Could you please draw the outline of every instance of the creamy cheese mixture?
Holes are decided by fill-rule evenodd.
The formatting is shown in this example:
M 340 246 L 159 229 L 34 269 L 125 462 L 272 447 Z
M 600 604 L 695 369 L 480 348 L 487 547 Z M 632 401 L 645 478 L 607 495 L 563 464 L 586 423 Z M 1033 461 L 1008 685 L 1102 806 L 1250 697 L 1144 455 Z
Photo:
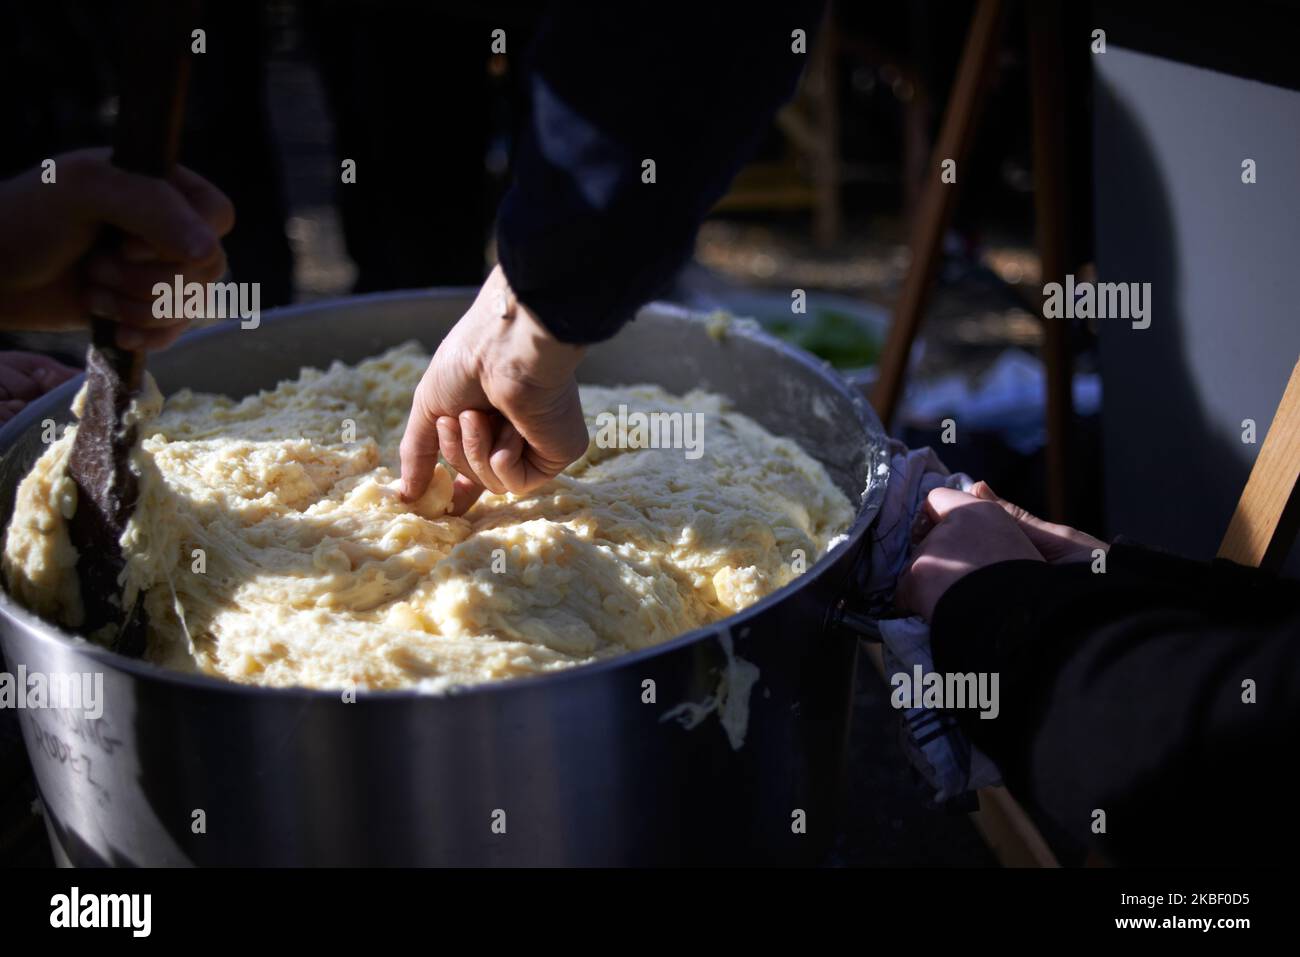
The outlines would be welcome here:
M 125 598 L 142 594 L 150 624 L 148 658 L 167 665 L 267 686 L 442 688 L 559 669 L 659 643 L 748 606 L 810 567 L 852 520 L 854 508 L 816 460 L 704 391 L 675 397 L 656 387 L 581 388 L 591 441 L 585 455 L 560 476 L 528 496 L 486 494 L 464 517 L 448 516 L 452 476 L 444 464 L 421 501 L 405 505 L 395 492 L 399 446 L 412 394 L 429 356 L 410 343 L 352 367 L 337 363 L 241 401 L 188 391 L 138 404 L 142 440 L 132 463 L 140 475 L 141 503 L 123 537 Z M 75 629 L 83 617 L 67 523 L 76 506 L 76 489 L 65 472 L 74 426 L 45 451 L 20 487 L 4 550 L 4 572 L 11 594 L 36 613 Z M 704 414 L 698 449 L 625 447 L 642 441 L 634 412 Z

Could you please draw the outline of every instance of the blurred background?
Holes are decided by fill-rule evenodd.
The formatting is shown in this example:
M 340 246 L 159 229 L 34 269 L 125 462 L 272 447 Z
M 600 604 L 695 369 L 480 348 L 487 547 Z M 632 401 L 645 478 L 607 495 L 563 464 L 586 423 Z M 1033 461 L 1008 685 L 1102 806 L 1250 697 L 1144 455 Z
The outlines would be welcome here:
M 376 290 L 478 283 L 494 260 L 490 239 L 496 204 L 509 182 L 512 132 L 527 106 L 522 83 L 529 40 L 545 4 L 436 5 L 408 0 L 227 0 L 204 8 L 207 53 L 194 59 L 182 160 L 228 192 L 239 213 L 226 245 L 235 280 L 261 282 L 262 308 Z M 974 4 L 917 0 L 899 4 L 839 4 L 814 37 L 797 100 L 783 111 L 756 157 L 701 230 L 695 258 L 666 297 L 703 309 L 753 317 L 846 370 L 862 372 L 875 364 L 910 257 L 908 240 Z M 944 451 L 952 467 L 978 474 L 1033 509 L 1043 506 L 1041 379 L 1040 269 L 1034 243 L 1028 72 L 1023 23 L 1006 29 L 970 157 L 963 163 L 961 199 L 945 241 L 937 287 L 913 359 L 898 431 L 912 445 L 939 440 L 939 422 L 950 413 L 962 424 L 962 441 Z M 121 48 L 112 3 L 66 0 L 36 4 L 7 1 L 0 97 L 15 134 L 0 145 L 0 174 L 8 176 L 67 149 L 109 142 L 115 116 L 114 53 Z M 1093 468 L 1097 403 L 1091 338 L 1082 329 L 1072 347 L 1087 384 L 1078 435 Z M 1080 523 L 1100 523 L 1099 480 L 1081 476 L 1073 512 Z M 37 337 L 34 344 L 77 362 L 81 344 Z M 339 163 L 345 157 L 359 160 L 357 184 L 340 186 Z M 487 37 L 495 27 L 507 30 L 507 55 L 491 55 Z M 791 289 L 808 292 L 807 315 L 791 315 Z M 1087 164 L 1071 169 L 1078 195 L 1087 196 Z M 1074 71 L 1082 95 L 1086 72 Z

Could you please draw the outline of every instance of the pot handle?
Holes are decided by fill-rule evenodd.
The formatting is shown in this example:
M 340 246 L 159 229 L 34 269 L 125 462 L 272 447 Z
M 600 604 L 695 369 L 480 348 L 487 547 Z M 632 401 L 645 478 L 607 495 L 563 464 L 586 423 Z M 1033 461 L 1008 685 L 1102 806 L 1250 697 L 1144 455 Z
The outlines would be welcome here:
M 847 588 L 828 610 L 824 630 L 835 637 L 879 643 L 881 639 L 878 623 L 878 612 L 888 609 L 873 606 L 870 595 L 866 591 L 870 558 L 869 530 L 858 546 L 858 552 L 850 568 L 847 578 Z
M 880 643 L 881 637 L 877 621 L 866 611 L 859 608 L 846 597 L 842 597 L 835 602 L 828 614 L 827 629 L 832 635 L 875 643 Z

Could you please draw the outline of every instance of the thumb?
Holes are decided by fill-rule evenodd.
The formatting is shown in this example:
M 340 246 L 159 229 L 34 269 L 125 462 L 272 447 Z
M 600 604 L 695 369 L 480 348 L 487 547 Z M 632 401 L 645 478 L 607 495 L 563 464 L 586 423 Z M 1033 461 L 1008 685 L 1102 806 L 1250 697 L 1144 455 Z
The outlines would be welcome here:
M 940 486 L 930 491 L 924 502 L 924 510 L 929 519 L 936 524 L 943 521 L 952 511 L 967 506 L 976 500 L 971 495 L 956 489 Z
M 454 480 L 453 489 L 452 503 L 448 513 L 455 516 L 463 515 L 482 495 L 485 491 L 484 487 L 465 475 L 458 474 Z

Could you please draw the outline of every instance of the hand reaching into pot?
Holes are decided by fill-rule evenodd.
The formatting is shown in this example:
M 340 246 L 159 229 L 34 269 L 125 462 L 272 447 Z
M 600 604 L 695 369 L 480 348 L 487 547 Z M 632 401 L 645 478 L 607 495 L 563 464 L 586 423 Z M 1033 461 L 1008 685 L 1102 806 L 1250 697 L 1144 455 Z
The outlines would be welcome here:
M 69 153 L 55 158 L 53 183 L 42 181 L 42 170 L 31 170 L 0 185 L 0 325 L 12 329 L 62 330 L 86 326 L 87 314 L 117 320 L 117 345 L 127 349 L 158 349 L 167 346 L 183 331 L 185 323 L 153 317 L 154 283 L 172 284 L 179 273 L 188 282 L 215 282 L 225 273 L 226 259 L 219 239 L 233 228 L 234 210 L 226 196 L 205 178 L 178 166 L 169 181 L 129 173 L 112 165 L 106 148 Z M 97 248 L 106 227 L 116 228 L 125 238 L 115 248 Z
M 417 500 L 428 486 L 440 454 L 457 470 L 451 513 L 463 514 L 487 488 L 496 494 L 526 494 L 555 476 L 584 453 L 589 441 L 574 374 L 584 349 L 558 341 L 515 297 L 499 266 L 488 277 L 473 304 L 439 346 L 413 397 L 412 407 L 400 449 L 403 499 Z
M 1067 526 L 1046 522 L 1015 505 L 1000 498 L 985 482 L 977 482 L 971 494 L 943 487 L 930 492 L 923 508 L 933 527 L 915 548 L 912 562 L 899 580 L 894 601 L 900 608 L 916 613 L 929 622 L 942 595 L 968 573 L 997 562 L 1017 560 L 1045 561 L 1054 564 L 1091 559 L 1094 550 L 1109 547 L 1098 539 Z

